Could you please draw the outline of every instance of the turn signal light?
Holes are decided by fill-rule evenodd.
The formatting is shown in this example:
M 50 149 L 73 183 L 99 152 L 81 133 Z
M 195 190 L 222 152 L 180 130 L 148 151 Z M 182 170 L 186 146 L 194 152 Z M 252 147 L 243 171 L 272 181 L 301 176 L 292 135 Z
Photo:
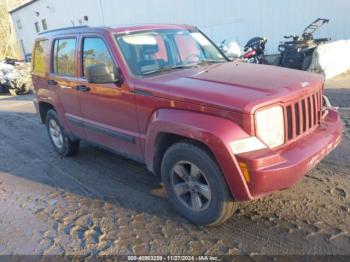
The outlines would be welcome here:
M 250 176 L 249 172 L 248 167 L 245 163 L 241 162 L 239 162 L 239 166 L 246 181 L 247 182 L 249 183 L 250 181 Z

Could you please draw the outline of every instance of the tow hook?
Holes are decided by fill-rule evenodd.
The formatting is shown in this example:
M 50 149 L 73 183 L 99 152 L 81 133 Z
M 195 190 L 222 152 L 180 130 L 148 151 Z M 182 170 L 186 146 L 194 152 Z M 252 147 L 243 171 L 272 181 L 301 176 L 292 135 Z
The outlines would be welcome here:
M 324 116 L 328 113 L 328 109 L 332 108 L 336 110 L 338 110 L 338 107 L 332 107 L 332 106 L 328 97 L 324 95 L 323 94 L 323 99 L 322 114 Z

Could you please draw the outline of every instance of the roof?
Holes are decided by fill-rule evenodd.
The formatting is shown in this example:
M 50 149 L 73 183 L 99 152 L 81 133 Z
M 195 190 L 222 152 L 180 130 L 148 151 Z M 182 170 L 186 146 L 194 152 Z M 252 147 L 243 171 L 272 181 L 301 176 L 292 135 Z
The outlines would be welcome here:
M 39 0 L 30 0 L 32 1 L 27 1 L 27 2 L 21 5 L 20 5 L 13 9 L 8 11 L 10 14 L 11 14 L 29 5 L 30 5 L 35 2 Z
M 194 28 L 194 26 L 186 25 L 172 24 L 160 23 L 150 24 L 144 23 L 146 24 L 138 24 L 124 25 L 120 25 L 112 27 L 110 29 L 117 33 L 131 32 L 148 30 L 171 29 L 187 29 Z
M 140 24 L 138 25 L 122 25 L 114 27 L 99 27 L 81 26 L 61 28 L 40 32 L 39 36 L 64 34 L 77 33 L 85 32 L 84 33 L 91 32 L 89 33 L 96 32 L 106 32 L 121 33 L 143 31 L 148 30 L 171 29 L 189 29 L 195 27 L 187 25 L 165 24 Z

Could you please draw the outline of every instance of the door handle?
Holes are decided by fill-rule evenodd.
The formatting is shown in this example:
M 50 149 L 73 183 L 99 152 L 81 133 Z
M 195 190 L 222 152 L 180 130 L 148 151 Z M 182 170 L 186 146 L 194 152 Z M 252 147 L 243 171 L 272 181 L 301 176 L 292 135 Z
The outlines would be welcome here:
M 59 83 L 57 81 L 53 80 L 48 80 L 48 85 L 56 85 Z
M 78 91 L 84 92 L 87 92 L 91 90 L 91 88 L 84 85 L 79 85 L 74 88 Z

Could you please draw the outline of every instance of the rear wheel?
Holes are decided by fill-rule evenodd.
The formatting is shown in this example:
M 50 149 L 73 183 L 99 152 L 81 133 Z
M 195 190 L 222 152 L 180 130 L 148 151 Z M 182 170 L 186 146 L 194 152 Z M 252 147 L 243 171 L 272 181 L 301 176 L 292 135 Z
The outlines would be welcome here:
M 165 154 L 162 163 L 161 172 L 164 185 L 170 200 L 179 212 L 185 217 L 194 223 L 205 225 L 217 225 L 222 223 L 232 216 L 235 209 L 235 204 L 227 187 L 226 183 L 220 170 L 216 163 L 206 151 L 196 146 L 189 143 L 179 143 L 170 147 Z
M 80 140 L 74 141 L 73 141 L 68 137 L 64 131 L 64 130 L 58 119 L 57 114 L 54 110 L 50 110 L 47 112 L 46 119 L 46 125 L 50 140 L 55 149 L 60 155 L 64 156 L 68 156 L 76 154 L 78 151 L 80 142 L 78 141 Z

